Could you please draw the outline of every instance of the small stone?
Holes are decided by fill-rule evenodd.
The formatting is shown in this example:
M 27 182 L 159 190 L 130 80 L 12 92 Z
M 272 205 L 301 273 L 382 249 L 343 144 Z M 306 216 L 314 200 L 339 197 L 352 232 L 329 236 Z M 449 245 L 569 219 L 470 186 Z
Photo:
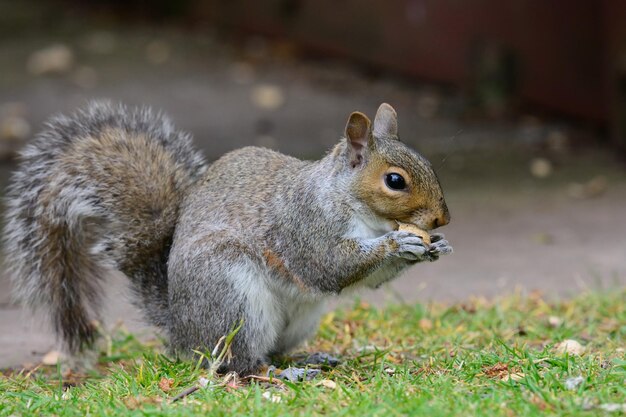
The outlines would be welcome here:
M 552 328 L 556 328 L 560 327 L 563 323 L 563 319 L 557 316 L 549 316 L 548 321 L 548 325 Z
M 312 369 L 302 368 L 290 367 L 278 373 L 277 377 L 291 382 L 305 381 L 309 381 L 315 378 L 321 371 L 318 369 Z
M 360 353 L 366 353 L 375 352 L 383 349 L 373 345 L 366 345 L 364 346 L 357 347 L 357 351 Z
M 533 176 L 537 178 L 543 179 L 549 177 L 552 173 L 553 170 L 552 163 L 548 160 L 544 158 L 536 158 L 531 161 L 530 166 L 530 171 Z
M 56 44 L 40 50 L 33 52 L 28 59 L 27 64 L 27 71 L 33 75 L 56 74 L 66 73 L 72 67 L 74 60 L 74 55 L 72 50 L 67 46 L 63 44 Z
M 626 413 L 626 403 L 606 403 L 604 404 L 599 404 L 598 408 L 608 412 L 619 412 Z
M 267 391 L 262 394 L 262 396 L 263 398 L 273 403 L 280 403 L 282 400 L 282 398 L 278 395 L 272 393 L 268 391 Z
M 554 348 L 557 353 L 563 354 L 568 353 L 566 354 L 581 356 L 585 351 L 585 349 L 577 340 L 567 339 L 557 344 Z
M 577 376 L 579 377 L 572 377 L 567 379 L 564 384 L 566 389 L 571 391 L 576 389 L 584 382 L 584 378 L 581 376 Z
M 205 388 L 209 385 L 209 379 L 208 379 L 204 377 L 200 377 L 198 380 L 198 385 L 199 383 L 200 387 Z

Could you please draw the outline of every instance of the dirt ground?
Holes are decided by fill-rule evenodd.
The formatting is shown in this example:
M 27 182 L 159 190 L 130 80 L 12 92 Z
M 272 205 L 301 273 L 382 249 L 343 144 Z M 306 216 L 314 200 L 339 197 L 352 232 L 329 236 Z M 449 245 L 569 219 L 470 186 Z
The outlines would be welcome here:
M 452 223 L 443 229 L 456 252 L 432 264 L 415 266 L 387 288 L 360 295 L 376 303 L 461 300 L 471 296 L 491 297 L 515 291 L 538 290 L 558 298 L 590 289 L 609 289 L 626 285 L 626 169 L 611 152 L 594 145 L 580 146 L 580 142 L 591 135 L 585 128 L 524 115 L 496 121 L 465 117 L 463 95 L 436 86 L 410 83 L 390 76 L 365 74 L 345 63 L 304 61 L 261 39 L 252 39 L 237 47 L 221 43 L 209 36 L 182 34 L 178 32 L 76 30 L 70 33 L 23 36 L 0 41 L 0 118 L 15 115 L 28 123 L 29 138 L 50 114 L 70 111 L 90 99 L 104 97 L 132 104 L 146 104 L 169 113 L 178 126 L 193 133 L 197 143 L 212 160 L 227 151 L 245 145 L 260 145 L 305 158 L 317 158 L 339 139 L 349 112 L 359 109 L 372 116 L 379 103 L 387 100 L 398 110 L 401 137 L 429 157 L 440 176 L 452 216 Z M 11 302 L 8 279 L 0 274 L 0 368 L 36 361 L 55 344 L 45 325 Z M 32 52 L 56 43 L 66 45 L 73 53 L 72 65 L 54 75 L 38 75 L 27 69 Z M 105 315 L 109 324 L 122 320 L 131 330 L 145 331 L 137 314 L 121 295 L 125 293 L 122 282 L 112 282 L 108 290 L 112 295 Z M 0 169 L 0 178 L 3 188 L 14 165 L 6 162 Z

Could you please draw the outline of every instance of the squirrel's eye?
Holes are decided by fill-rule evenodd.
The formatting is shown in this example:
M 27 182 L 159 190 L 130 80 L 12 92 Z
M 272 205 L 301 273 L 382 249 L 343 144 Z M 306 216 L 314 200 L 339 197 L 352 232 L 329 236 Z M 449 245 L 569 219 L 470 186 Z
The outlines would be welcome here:
M 399 174 L 395 173 L 390 173 L 385 175 L 385 182 L 388 187 L 394 190 L 401 190 L 405 189 L 406 185 L 405 179 Z

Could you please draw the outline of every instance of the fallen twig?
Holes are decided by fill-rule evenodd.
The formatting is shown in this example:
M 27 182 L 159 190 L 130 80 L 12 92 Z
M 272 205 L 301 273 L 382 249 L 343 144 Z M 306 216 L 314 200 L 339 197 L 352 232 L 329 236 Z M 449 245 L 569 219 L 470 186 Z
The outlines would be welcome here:
M 201 388 L 198 386 L 193 386 L 183 391 L 171 399 L 170 403 L 173 403 L 182 399 L 195 392 Z

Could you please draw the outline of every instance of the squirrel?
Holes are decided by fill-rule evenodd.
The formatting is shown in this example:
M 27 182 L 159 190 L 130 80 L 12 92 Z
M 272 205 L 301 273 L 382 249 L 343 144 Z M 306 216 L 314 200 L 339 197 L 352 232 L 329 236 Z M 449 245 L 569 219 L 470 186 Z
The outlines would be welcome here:
M 315 333 L 327 299 L 357 287 L 377 288 L 417 262 L 435 260 L 453 250 L 442 234 L 432 233 L 430 246 L 414 233 L 396 230 L 396 222 L 410 223 L 427 230 L 448 224 L 450 217 L 440 184 L 429 162 L 398 139 L 397 114 L 389 104 L 380 105 L 373 123 L 360 111 L 349 115 L 344 136 L 320 161 L 303 161 L 265 148 L 247 147 L 232 151 L 210 164 L 193 147 L 190 135 L 176 129 L 167 117 L 144 108 L 132 108 L 108 102 L 93 102 L 69 117 L 55 116 L 23 151 L 7 192 L 4 247 L 16 298 L 34 309 L 41 309 L 49 316 L 58 337 L 71 354 L 79 354 L 94 344 L 100 301 L 107 276 L 120 272 L 129 278 L 133 299 L 149 322 L 164 330 L 170 352 L 183 357 L 198 349 L 208 351 L 239 322 L 243 324 L 231 344 L 232 360 L 221 369 L 246 374 L 258 372 L 272 355 L 287 353 Z

